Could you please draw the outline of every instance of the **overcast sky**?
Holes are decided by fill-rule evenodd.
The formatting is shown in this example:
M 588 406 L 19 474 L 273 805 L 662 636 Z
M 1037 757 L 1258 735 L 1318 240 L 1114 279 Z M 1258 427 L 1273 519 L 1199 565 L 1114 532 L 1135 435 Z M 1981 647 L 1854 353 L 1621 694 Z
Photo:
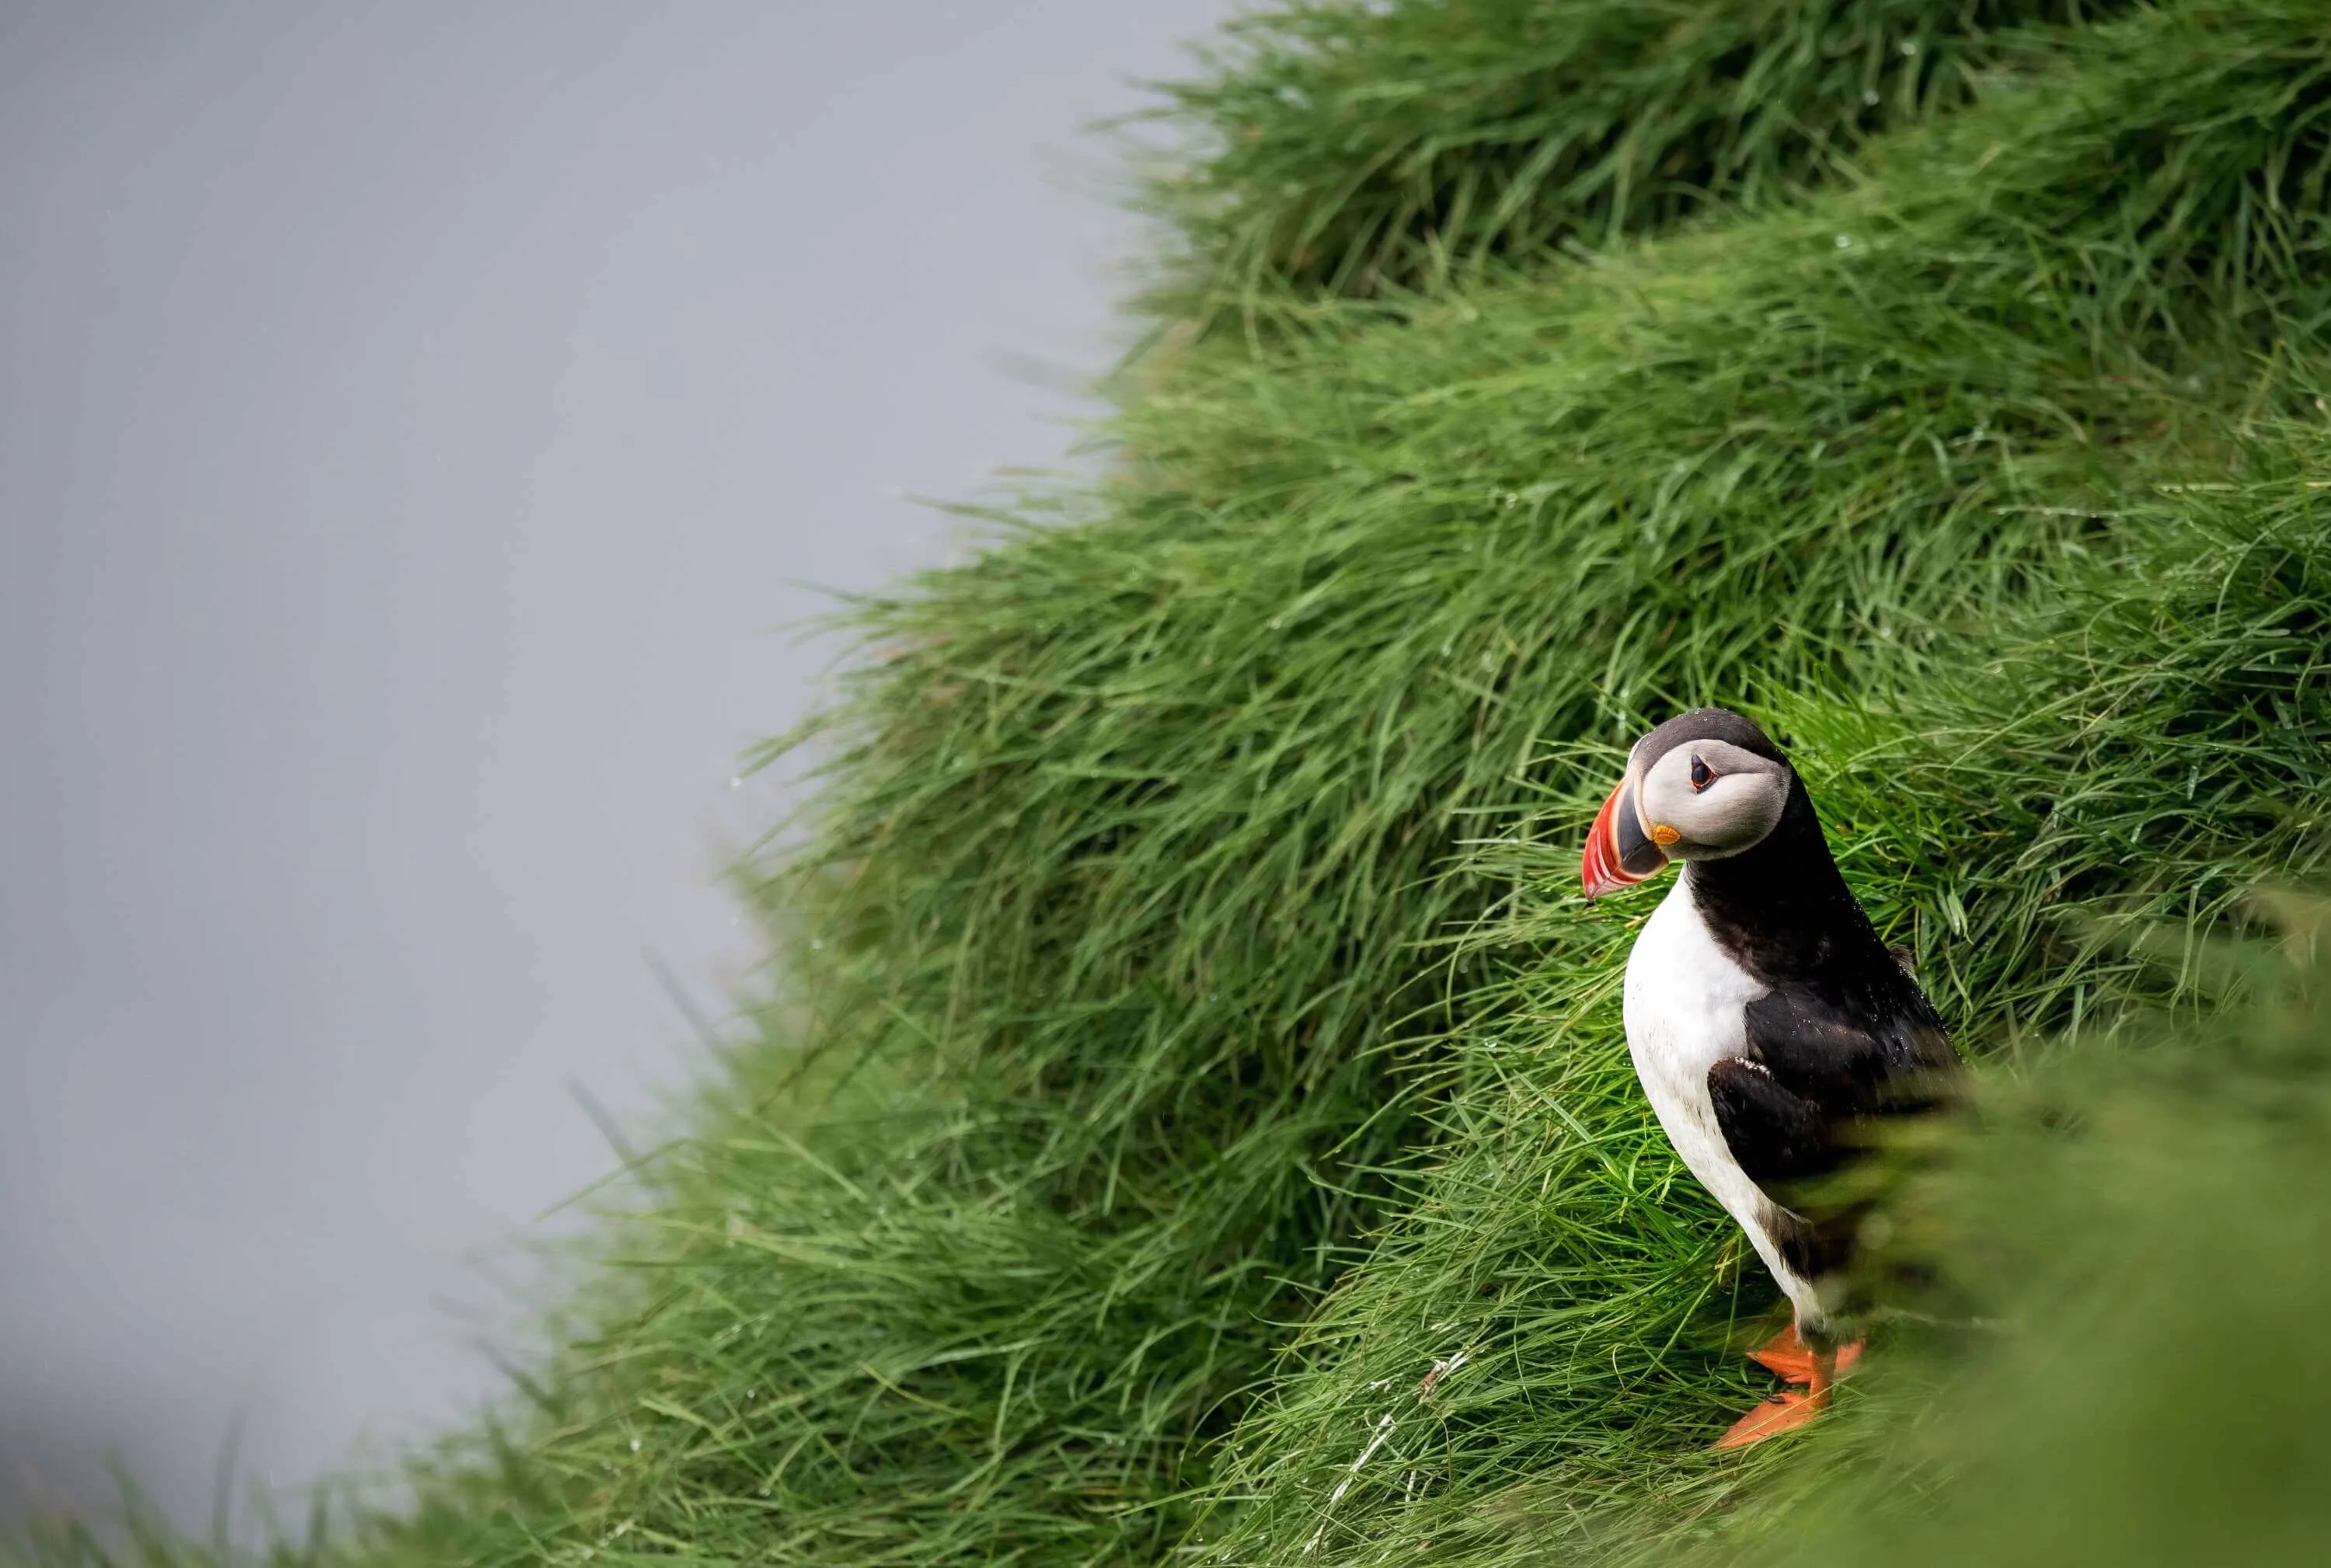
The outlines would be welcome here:
M 569 1084 L 634 1121 L 699 1061 L 650 955 L 714 1009 L 752 956 L 712 880 L 721 843 L 766 822 L 772 802 L 727 786 L 741 748 L 800 716 L 826 655 L 775 630 L 821 607 L 798 581 L 853 588 L 943 556 L 954 527 L 899 494 L 967 495 L 994 466 L 1059 462 L 1071 401 L 1002 368 L 1015 356 L 1098 372 L 1118 342 L 1108 315 L 1133 229 L 1098 193 L 1109 162 L 1082 126 L 1142 101 L 1128 79 L 1166 74 L 1232 0 L 500 0 L 500 4 L 0 0 L 0 1512 L 32 1486 L 88 1500 L 109 1444 L 181 1517 L 199 1517 L 232 1423 L 249 1472 L 288 1487 L 448 1420 L 494 1385 L 471 1314 L 508 1316 L 498 1277 L 545 1212 L 613 1163 Z

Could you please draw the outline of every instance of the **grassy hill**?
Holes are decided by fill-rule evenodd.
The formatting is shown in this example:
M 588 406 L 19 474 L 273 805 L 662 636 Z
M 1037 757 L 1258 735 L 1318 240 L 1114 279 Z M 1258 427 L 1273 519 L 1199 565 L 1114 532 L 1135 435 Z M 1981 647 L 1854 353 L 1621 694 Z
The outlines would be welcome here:
M 1194 150 L 1145 190 L 1166 226 L 1102 479 L 986 498 L 987 549 L 852 612 L 864 653 L 830 715 L 811 848 L 745 875 L 774 953 L 759 1037 L 660 1159 L 502 1419 L 415 1464 L 414 1496 L 310 1551 L 366 1564 L 666 1562 L 862 1564 L 1749 1563 L 2283 1561 L 2329 1542 L 2321 1306 L 2331 1221 L 2331 1037 L 2307 964 L 2318 917 L 2251 894 L 2317 880 L 2330 849 L 2331 415 L 2331 7 L 2299 1 L 1318 0 L 1250 17 L 1167 97 Z M 1915 1278 L 1834 1420 L 1738 1457 L 1707 1444 L 1762 1389 L 1736 1352 L 1774 1303 L 1769 1282 L 1661 1141 L 1626 1067 L 1615 986 L 1641 902 L 1576 899 L 1576 842 L 1629 738 L 1671 709 L 1716 699 L 1753 710 L 1793 747 L 1853 881 L 1993 1086 L 1983 1126 L 1922 1155 L 1883 1223 Z M 30 1544 L 44 1562 L 98 1559 L 95 1539 L 59 1526 Z M 134 1555 L 191 1562 L 209 1551 L 153 1532 Z

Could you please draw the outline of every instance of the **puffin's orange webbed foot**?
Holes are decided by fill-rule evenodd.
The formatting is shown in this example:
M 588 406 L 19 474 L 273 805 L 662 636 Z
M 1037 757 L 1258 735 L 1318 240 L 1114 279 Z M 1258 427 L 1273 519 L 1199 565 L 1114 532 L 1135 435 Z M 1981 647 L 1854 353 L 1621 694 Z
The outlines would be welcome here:
M 1815 1364 L 1813 1354 L 1803 1345 L 1793 1324 L 1762 1346 L 1749 1353 L 1750 1358 L 1791 1383 L 1810 1383 L 1814 1381 Z M 1858 1360 L 1865 1342 L 1859 1339 L 1840 1348 L 1836 1355 L 1833 1375 L 1843 1375 Z
M 1806 1346 L 1793 1326 L 1751 1354 L 1751 1358 L 1787 1382 L 1806 1384 L 1805 1390 L 1777 1392 L 1742 1416 L 1715 1446 L 1719 1449 L 1743 1447 L 1805 1424 L 1829 1404 L 1832 1383 L 1857 1362 L 1864 1343 L 1860 1340 L 1841 1347 L 1832 1357 L 1818 1354 Z
M 1808 1423 L 1827 1403 L 1826 1393 L 1819 1397 L 1808 1392 L 1792 1391 L 1774 1393 L 1743 1415 L 1714 1445 L 1719 1450 L 1746 1446 Z

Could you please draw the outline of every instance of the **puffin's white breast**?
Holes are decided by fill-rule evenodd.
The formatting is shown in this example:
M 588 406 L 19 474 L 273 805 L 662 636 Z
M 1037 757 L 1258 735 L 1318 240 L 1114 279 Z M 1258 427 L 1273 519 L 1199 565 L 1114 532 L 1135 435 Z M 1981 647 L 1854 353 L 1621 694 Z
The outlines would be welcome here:
M 1628 963 L 1623 989 L 1623 1021 L 1633 1063 L 1659 1121 L 1686 1165 L 1740 1225 L 1791 1298 L 1812 1306 L 1812 1288 L 1784 1265 L 1765 1218 L 1774 1206 L 1736 1163 L 1716 1120 L 1707 1082 L 1709 1069 L 1719 1059 L 1740 1054 L 1745 1047 L 1745 1009 L 1768 989 L 1741 968 L 1712 938 L 1689 892 L 1688 865 L 1640 933 Z

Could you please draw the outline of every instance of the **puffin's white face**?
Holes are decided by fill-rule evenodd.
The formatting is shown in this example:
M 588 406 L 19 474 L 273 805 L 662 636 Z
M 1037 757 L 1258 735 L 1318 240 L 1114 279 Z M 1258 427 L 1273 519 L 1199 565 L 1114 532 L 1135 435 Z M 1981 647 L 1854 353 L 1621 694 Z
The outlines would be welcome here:
M 1635 743 L 1625 775 L 1600 811 L 1586 844 L 1583 865 L 1583 885 L 1589 898 L 1644 880 L 1669 862 L 1721 859 L 1750 850 L 1772 832 L 1787 806 L 1793 778 L 1785 764 L 1724 736 L 1728 734 L 1765 749 L 1771 745 L 1749 721 L 1722 709 L 1702 709 L 1670 721 Z
M 1667 750 L 1643 772 L 1634 795 L 1644 832 L 1672 860 L 1713 860 L 1738 853 L 1763 841 L 1777 824 L 1788 800 L 1788 771 L 1781 765 L 1717 738 L 1681 743 Z

